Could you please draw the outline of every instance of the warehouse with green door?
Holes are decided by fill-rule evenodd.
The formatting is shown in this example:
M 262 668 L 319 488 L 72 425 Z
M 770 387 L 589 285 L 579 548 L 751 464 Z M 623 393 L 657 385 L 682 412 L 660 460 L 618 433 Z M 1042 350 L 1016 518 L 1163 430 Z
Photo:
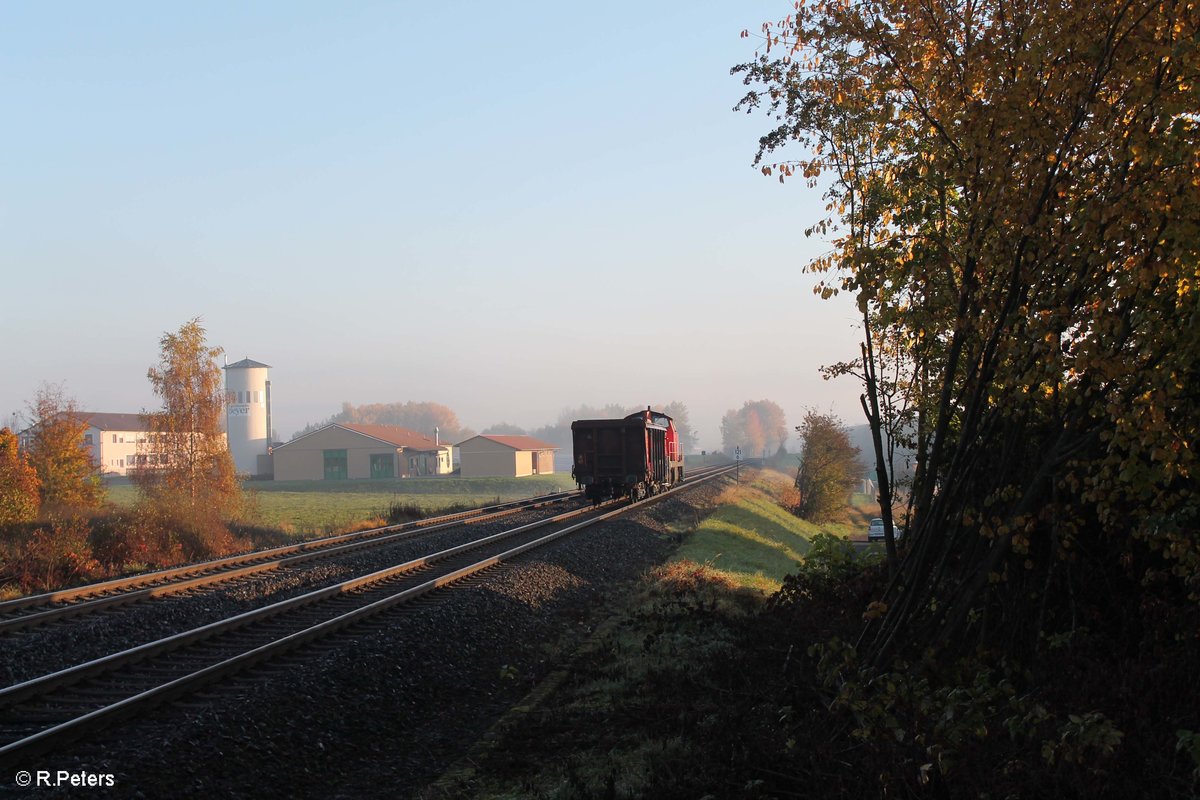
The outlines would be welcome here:
M 334 423 L 272 448 L 273 473 L 275 481 L 298 480 L 330 480 L 392 479 L 416 476 L 449 474 L 452 470 L 452 447 L 421 433 L 397 426 Z

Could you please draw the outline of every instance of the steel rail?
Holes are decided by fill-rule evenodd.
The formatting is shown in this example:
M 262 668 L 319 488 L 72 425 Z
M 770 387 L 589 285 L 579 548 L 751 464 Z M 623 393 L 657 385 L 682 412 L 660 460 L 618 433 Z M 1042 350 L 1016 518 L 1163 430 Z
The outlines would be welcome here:
M 464 552 L 538 528 L 588 513 L 589 509 L 577 509 L 557 516 L 523 525 L 347 580 L 198 627 L 0 689 L 0 709 L 51 690 L 64 687 L 135 662 L 225 633 L 330 598 L 439 562 Z
M 273 548 L 75 588 L 0 602 L 0 614 L 18 612 L 52 603 L 69 603 L 9 617 L 0 617 L 0 633 L 19 630 L 120 605 L 182 592 L 202 586 L 225 582 L 309 561 L 337 556 L 362 549 L 386 546 L 413 536 L 426 534 L 471 522 L 482 522 L 568 500 L 579 494 L 571 491 L 486 507 L 458 513 Z
M 287 635 L 136 694 L 0 746 L 0 764 L 15 764 L 14 759 L 38 754 L 61 742 L 79 737 L 94 727 L 105 725 L 191 692 L 213 681 L 340 630 L 359 621 L 545 545 L 571 533 L 628 512 L 632 508 L 657 501 L 677 491 L 723 474 L 731 468 L 684 480 L 675 488 L 636 502 L 598 513 L 567 527 Z M 543 526 L 588 514 L 589 509 L 579 509 L 556 517 L 524 525 L 365 576 L 197 628 L 0 690 L 0 704 L 8 706 L 84 680 L 217 635 L 374 583 L 403 572 Z

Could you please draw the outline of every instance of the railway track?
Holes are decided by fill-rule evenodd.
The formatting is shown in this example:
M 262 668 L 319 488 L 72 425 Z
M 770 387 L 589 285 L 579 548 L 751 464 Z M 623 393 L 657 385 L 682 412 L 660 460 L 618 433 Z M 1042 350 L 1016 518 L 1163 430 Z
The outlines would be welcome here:
M 637 503 L 594 509 L 573 510 L 296 597 L 14 685 L 0 691 L 0 764 L 12 765 L 124 718 L 142 714 L 151 708 L 334 633 L 370 617 L 527 553 L 579 530 L 666 496 L 667 492 Z M 713 470 L 684 482 L 677 490 L 722 474 L 725 470 Z
M 579 492 L 569 491 L 405 523 L 377 528 L 242 554 L 155 572 L 0 602 L 0 634 L 29 628 L 66 618 L 84 615 L 126 604 L 172 595 L 322 559 L 331 558 L 366 549 L 383 547 L 410 538 L 468 523 L 478 523 L 573 500 Z

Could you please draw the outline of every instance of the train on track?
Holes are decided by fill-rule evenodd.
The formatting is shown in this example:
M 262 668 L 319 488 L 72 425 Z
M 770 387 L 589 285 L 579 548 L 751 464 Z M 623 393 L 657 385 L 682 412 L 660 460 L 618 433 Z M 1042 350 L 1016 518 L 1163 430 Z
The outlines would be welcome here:
M 684 479 L 682 444 L 672 418 L 647 406 L 646 411 L 639 411 L 620 419 L 577 420 L 571 424 L 574 450 L 572 474 L 585 496 L 594 503 L 626 496 L 634 502 L 667 489 Z

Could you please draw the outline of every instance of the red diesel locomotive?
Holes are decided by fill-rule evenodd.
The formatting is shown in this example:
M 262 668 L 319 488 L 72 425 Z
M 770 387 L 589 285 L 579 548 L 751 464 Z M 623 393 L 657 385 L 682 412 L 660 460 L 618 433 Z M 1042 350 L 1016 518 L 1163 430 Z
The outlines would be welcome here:
M 628 497 L 634 502 L 662 491 L 684 479 L 684 466 L 681 444 L 671 417 L 648 408 L 621 419 L 579 420 L 572 422 L 574 460 L 572 474 L 588 499 L 596 503 L 613 498 Z

